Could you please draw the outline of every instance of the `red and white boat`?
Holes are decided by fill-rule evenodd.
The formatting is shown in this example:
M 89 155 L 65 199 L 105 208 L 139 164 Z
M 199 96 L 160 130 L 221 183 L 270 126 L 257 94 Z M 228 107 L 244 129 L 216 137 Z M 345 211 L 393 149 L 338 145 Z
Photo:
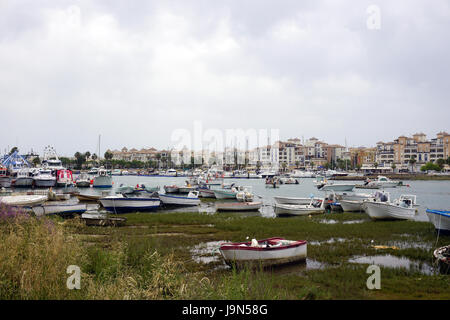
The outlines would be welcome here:
M 59 187 L 69 186 L 74 184 L 72 172 L 71 170 L 63 169 L 57 171 L 57 180 L 56 185 Z
M 283 238 L 275 237 L 257 241 L 255 238 L 251 242 L 231 243 L 224 243 L 221 245 L 219 250 L 227 264 L 239 266 L 246 264 L 265 267 L 301 261 L 305 261 L 307 254 L 307 241 L 299 241 L 287 240 Z

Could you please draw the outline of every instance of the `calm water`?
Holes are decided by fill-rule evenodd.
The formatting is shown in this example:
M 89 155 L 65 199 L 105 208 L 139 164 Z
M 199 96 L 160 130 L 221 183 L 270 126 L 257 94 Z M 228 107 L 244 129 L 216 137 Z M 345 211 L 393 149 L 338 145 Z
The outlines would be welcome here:
M 450 181 L 402 181 L 407 186 L 386 189 L 391 195 L 392 199 L 398 198 L 401 194 L 413 194 L 417 196 L 417 201 L 420 206 L 416 220 L 423 221 L 429 221 L 424 211 L 428 208 L 444 210 L 449 210 L 450 206 Z M 281 185 L 280 188 L 267 188 L 263 179 L 225 179 L 225 183 L 235 183 L 236 185 L 249 186 L 253 187 L 253 193 L 261 197 L 264 205 L 261 211 L 261 215 L 273 218 L 274 214 L 272 207 L 274 196 L 308 197 L 312 195 L 316 197 L 324 196 L 326 192 L 318 191 L 314 184 L 314 179 L 306 178 L 304 179 L 298 179 L 300 183 L 296 185 Z M 187 178 L 183 177 L 132 176 L 113 176 L 113 188 L 109 189 L 85 188 L 80 189 L 80 193 L 91 194 L 114 194 L 116 189 L 123 183 L 132 186 L 143 183 L 149 186 L 160 186 L 163 193 L 163 185 L 184 185 Z M 184 211 L 189 210 L 205 212 L 215 212 L 214 204 L 203 203 L 199 208 L 180 208 L 179 211 Z M 362 189 L 354 189 L 355 192 L 366 193 L 372 193 L 378 190 Z M 361 184 L 363 181 L 353 181 L 357 184 Z M 336 181 L 337 184 L 345 182 Z M 255 197 L 255 201 L 258 201 L 258 197 Z M 247 213 L 251 215 L 256 213 Z

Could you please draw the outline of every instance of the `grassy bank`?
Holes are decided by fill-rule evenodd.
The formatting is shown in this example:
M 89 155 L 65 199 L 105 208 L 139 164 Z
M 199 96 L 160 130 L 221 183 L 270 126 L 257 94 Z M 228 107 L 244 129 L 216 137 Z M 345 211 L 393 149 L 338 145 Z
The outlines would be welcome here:
M 24 216 L 2 219 L 0 226 L 0 299 L 392 299 L 449 299 L 449 276 L 420 273 L 419 269 L 398 269 L 381 267 L 381 290 L 370 291 L 366 288 L 367 266 L 348 262 L 355 256 L 388 254 L 395 257 L 405 257 L 425 265 L 432 263 L 432 252 L 435 247 L 449 244 L 449 237 L 436 239 L 432 224 L 407 221 L 372 222 L 363 214 L 326 214 L 309 217 L 281 218 L 244 217 L 238 214 L 160 213 L 127 214 L 127 226 L 118 228 L 86 227 L 78 219 L 64 220 L 57 218 L 35 218 Z M 309 241 L 307 263 L 268 270 L 234 270 L 225 266 L 217 254 L 218 241 L 241 241 L 247 238 L 262 238 L 280 236 L 290 239 L 305 239 Z M 81 290 L 68 290 L 66 267 L 71 264 L 81 266 Z M 376 249 L 373 245 L 385 245 L 392 248 Z

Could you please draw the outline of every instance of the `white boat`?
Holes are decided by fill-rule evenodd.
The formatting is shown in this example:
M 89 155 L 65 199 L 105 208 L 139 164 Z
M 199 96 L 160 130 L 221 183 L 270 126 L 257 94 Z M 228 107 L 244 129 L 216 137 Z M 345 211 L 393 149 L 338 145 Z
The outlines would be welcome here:
M 177 171 L 174 169 L 168 169 L 165 174 L 167 176 L 177 176 Z
M 199 192 L 197 191 L 192 191 L 186 196 L 177 196 L 165 194 L 160 194 L 159 197 L 164 205 L 171 205 L 190 206 L 194 206 L 199 204 L 200 203 L 200 199 L 198 197 Z
M 81 188 L 90 187 L 90 183 L 91 181 L 87 173 L 81 173 L 77 178 L 75 182 L 75 183 L 78 188 Z
M 385 197 L 381 199 L 374 199 L 374 201 L 365 201 L 363 204 L 364 211 L 374 220 L 391 219 L 397 219 L 402 220 L 413 219 L 416 214 L 416 208 L 413 202 L 409 199 L 402 199 L 402 197 L 394 201 L 390 201 L 390 197 L 388 192 Z
M 17 171 L 17 176 L 13 179 L 12 184 L 15 187 L 31 187 L 33 184 L 34 180 L 28 168 L 22 168 Z
M 276 203 L 281 204 L 288 204 L 301 205 L 305 205 L 310 204 L 311 200 L 311 197 L 308 198 L 304 197 L 291 197 L 275 196 L 274 199 Z M 312 198 L 315 200 L 322 200 L 319 198 Z
M 316 187 L 321 191 L 332 191 L 337 192 L 352 191 L 355 187 L 356 184 L 352 183 L 336 184 L 335 183 L 324 180 L 325 181 L 316 183 Z
M 437 232 L 441 234 L 450 234 L 450 211 L 446 211 L 436 210 L 427 209 L 426 212 L 429 220 L 434 226 Z
M 268 169 L 270 170 L 265 170 L 260 173 L 259 175 L 263 178 L 271 178 L 277 175 L 277 171 L 272 169 Z
M 259 210 L 262 206 L 262 202 L 225 202 L 221 203 L 216 203 L 215 205 L 216 211 L 255 211 Z
M 205 198 L 215 198 L 214 191 L 208 188 L 202 187 L 198 189 L 199 193 L 199 196 Z
M 344 212 L 360 212 L 364 211 L 363 206 L 364 200 L 340 200 L 339 202 Z
M 107 210 L 114 213 L 123 213 L 141 211 L 151 211 L 155 210 L 159 207 L 161 202 L 159 198 L 151 197 L 148 198 L 144 197 L 128 197 L 121 194 L 115 194 L 117 195 L 104 197 L 99 199 L 103 207 Z
M 314 172 L 308 171 L 298 170 L 294 170 L 293 173 L 290 174 L 291 177 L 296 178 L 314 178 L 316 176 Z
M 389 188 L 393 188 L 399 185 L 399 182 L 391 180 L 388 178 L 384 176 L 378 176 L 377 180 L 373 181 L 367 180 L 364 186 L 370 187 Z
M 98 173 L 98 171 L 99 169 L 95 167 L 91 168 L 88 173 L 88 174 L 93 175 L 97 175 Z
M 93 186 L 95 188 L 111 188 L 112 186 L 112 179 L 111 175 L 109 175 L 107 170 L 102 167 L 98 169 L 98 174 L 94 177 Z
M 112 171 L 112 175 L 116 176 L 120 176 L 121 174 L 121 170 L 119 169 L 115 169 Z
M 119 184 L 121 185 L 117 188 L 116 193 L 127 194 L 129 194 L 134 193 L 135 189 L 134 187 L 127 185 L 123 184 Z
M 33 177 L 34 181 L 34 185 L 37 187 L 54 187 L 56 184 L 56 177 L 52 175 L 52 171 L 49 169 L 42 169 Z
M 289 177 L 281 177 L 280 180 L 281 183 L 284 184 L 299 184 L 299 181 L 297 179 Z
M 32 209 L 36 216 L 48 215 L 53 214 L 65 215 L 79 213 L 79 214 L 84 213 L 87 209 L 86 204 L 75 203 L 65 204 L 56 204 L 47 203 L 37 206 L 33 206 Z
M 109 217 L 105 214 L 98 214 L 84 213 L 81 215 L 81 219 L 85 222 L 87 226 L 123 226 L 126 222 L 127 219 L 124 217 Z
M 12 206 L 30 206 L 39 205 L 47 201 L 48 197 L 44 195 L 13 195 L 11 196 L 5 196 L 0 198 L 0 203 L 1 203 Z
M 245 265 L 252 265 L 256 267 L 261 266 L 265 267 L 295 262 L 304 261 L 307 255 L 307 241 L 294 241 L 281 238 L 268 238 L 270 239 L 258 240 L 254 239 L 250 242 L 232 243 L 224 243 L 220 246 L 219 250 L 226 263 L 230 265 L 235 265 L 239 267 Z
M 317 214 L 325 212 L 325 199 L 317 200 L 312 199 L 309 204 L 305 205 L 280 204 L 275 204 L 273 205 L 275 213 L 279 216 L 290 215 L 300 216 L 303 215 Z
M 179 187 L 178 189 L 178 193 L 184 194 L 188 194 L 189 192 L 194 191 L 198 188 L 196 187 L 194 187 L 190 185 L 186 185 L 186 186 Z

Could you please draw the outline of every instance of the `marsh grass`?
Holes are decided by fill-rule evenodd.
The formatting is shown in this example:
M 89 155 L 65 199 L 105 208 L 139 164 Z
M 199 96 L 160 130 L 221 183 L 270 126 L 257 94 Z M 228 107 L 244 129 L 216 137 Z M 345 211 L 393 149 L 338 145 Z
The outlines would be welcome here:
M 438 299 L 449 298 L 448 288 L 450 284 L 447 276 L 426 275 L 402 269 L 382 268 L 382 291 L 369 291 L 365 286 L 367 277 L 365 265 L 352 264 L 347 261 L 355 255 L 371 255 L 388 254 L 405 257 L 429 264 L 433 247 L 448 244 L 449 237 L 437 240 L 431 224 L 407 221 L 373 222 L 361 214 L 327 214 L 309 217 L 281 218 L 246 217 L 230 214 L 211 215 L 199 213 L 146 213 L 127 214 L 127 227 L 86 227 L 79 219 L 63 220 L 59 218 L 36 218 L 21 214 L 4 214 L 0 214 L 0 239 L 0 299 L 255 299 L 347 299 L 434 298 Z M 200 264 L 192 260 L 190 248 L 201 243 L 218 240 L 237 241 L 247 238 L 263 238 L 279 236 L 295 240 L 304 239 L 320 243 L 316 245 L 308 244 L 308 258 L 327 264 L 325 269 L 307 270 L 283 274 L 273 270 L 227 269 L 217 268 L 221 263 Z M 66 286 L 67 276 L 66 267 L 71 264 L 81 266 L 81 290 L 68 290 Z M 388 245 L 391 241 L 414 242 L 426 242 L 431 244 L 431 249 L 408 247 L 397 250 L 390 249 L 376 250 L 373 245 Z M 324 219 L 332 219 L 338 222 L 334 224 L 320 223 Z M 342 224 L 349 220 L 365 220 L 357 224 Z M 342 238 L 346 241 L 327 243 L 331 238 Z

